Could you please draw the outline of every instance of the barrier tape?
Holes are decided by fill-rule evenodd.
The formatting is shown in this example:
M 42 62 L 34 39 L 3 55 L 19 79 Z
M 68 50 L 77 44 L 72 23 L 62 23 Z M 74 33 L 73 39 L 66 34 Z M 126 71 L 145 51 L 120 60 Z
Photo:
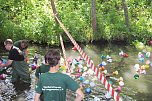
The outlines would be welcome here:
M 118 95 L 118 94 L 112 87 L 108 82 L 102 73 L 101 74 L 99 70 L 90 59 L 81 48 L 76 42 L 71 35 L 60 21 L 56 15 L 55 17 L 56 19 L 62 28 L 65 32 L 66 34 L 69 38 L 73 44 L 79 52 L 86 62 L 92 69 L 95 73 L 98 78 L 108 91 L 114 99 L 116 101 L 122 101 L 121 97 Z

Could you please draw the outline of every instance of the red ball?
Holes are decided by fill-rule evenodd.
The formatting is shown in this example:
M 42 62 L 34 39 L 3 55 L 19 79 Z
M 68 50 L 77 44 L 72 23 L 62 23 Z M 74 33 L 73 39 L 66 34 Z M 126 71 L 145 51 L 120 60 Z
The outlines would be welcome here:
M 149 44 L 152 45 L 152 40 L 151 41 L 150 39 Z
M 5 74 L 1 74 L 0 77 L 1 80 L 5 80 L 6 77 Z
M 0 65 L 2 63 L 1 59 L 0 61 Z
M 123 57 L 128 57 L 128 55 L 129 54 L 125 53 L 124 52 Z

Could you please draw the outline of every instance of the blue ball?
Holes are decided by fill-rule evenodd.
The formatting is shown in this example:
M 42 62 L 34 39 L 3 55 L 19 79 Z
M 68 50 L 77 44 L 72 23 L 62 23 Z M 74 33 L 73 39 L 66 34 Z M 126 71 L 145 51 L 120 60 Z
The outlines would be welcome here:
M 83 81 L 84 79 L 85 78 L 81 76 L 80 79 L 80 81 Z
M 139 58 L 139 61 L 143 63 L 144 62 L 144 58 Z
M 102 63 L 98 66 L 102 67 L 103 66 Z
M 7 62 L 7 60 L 6 59 L 2 59 L 2 61 L 5 65 Z
M 113 82 L 111 81 L 109 81 L 109 84 L 113 84 Z
M 85 91 L 88 95 L 89 94 L 91 93 L 91 89 L 90 88 L 86 88 Z

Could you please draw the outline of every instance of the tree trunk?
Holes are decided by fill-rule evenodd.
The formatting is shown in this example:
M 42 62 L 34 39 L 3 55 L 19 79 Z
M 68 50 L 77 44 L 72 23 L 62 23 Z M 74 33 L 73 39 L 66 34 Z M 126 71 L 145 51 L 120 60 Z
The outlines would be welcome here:
M 126 0 L 122 0 L 122 3 L 124 10 L 125 19 L 125 23 L 127 27 L 128 31 L 130 31 L 130 26 L 129 22 L 128 9 L 126 4 Z
M 91 0 L 92 2 L 92 25 L 94 33 L 98 32 L 97 31 L 96 16 L 96 13 L 95 0 Z

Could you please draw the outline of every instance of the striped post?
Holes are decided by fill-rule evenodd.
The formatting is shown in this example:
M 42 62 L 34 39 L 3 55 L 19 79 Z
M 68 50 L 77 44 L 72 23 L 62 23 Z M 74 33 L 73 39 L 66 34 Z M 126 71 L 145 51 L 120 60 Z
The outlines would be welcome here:
M 68 64 L 66 56 L 65 50 L 62 37 L 63 36 L 59 35 L 60 37 L 60 41 L 62 49 L 65 62 L 65 64 L 67 67 L 69 73 L 72 73 L 70 71 L 70 67 L 69 69 Z
M 62 28 L 64 30 L 66 34 L 69 38 L 73 44 L 79 52 L 86 62 L 92 69 L 95 73 L 98 78 L 108 91 L 114 99 L 116 101 L 122 101 L 121 97 L 118 95 L 118 94 L 112 87 L 108 82 L 101 72 L 99 70 L 90 59 L 81 48 L 76 42 L 71 35 L 60 21 L 56 15 L 55 17 L 56 19 Z

